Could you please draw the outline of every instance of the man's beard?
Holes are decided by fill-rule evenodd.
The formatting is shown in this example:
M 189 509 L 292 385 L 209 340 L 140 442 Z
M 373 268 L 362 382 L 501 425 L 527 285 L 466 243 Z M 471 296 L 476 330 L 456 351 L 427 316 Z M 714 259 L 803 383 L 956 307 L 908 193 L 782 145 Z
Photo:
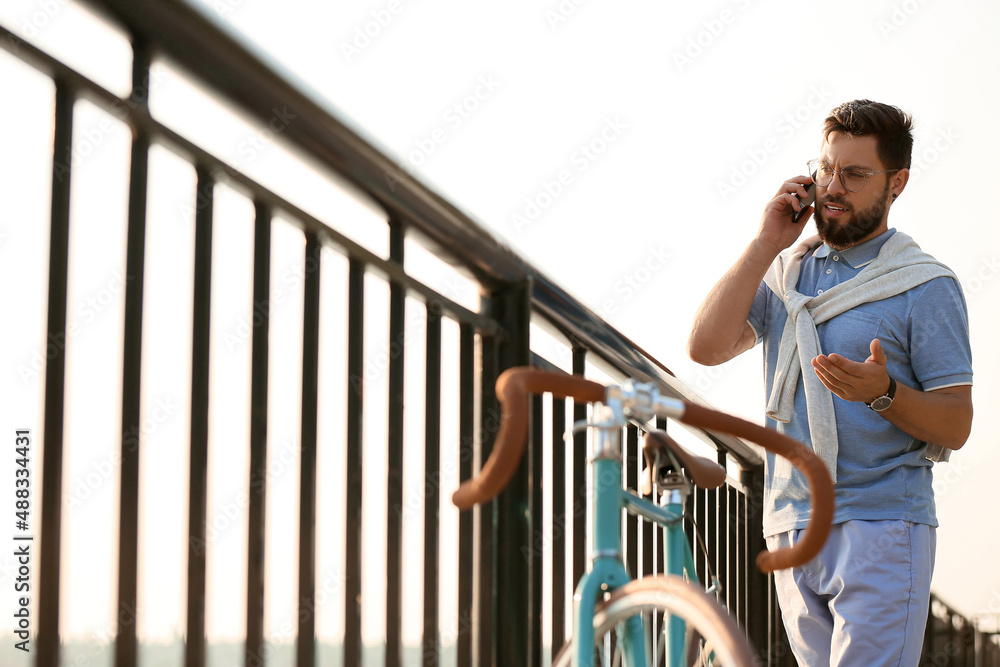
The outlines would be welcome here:
M 886 214 L 889 204 L 887 196 L 891 185 L 887 182 L 878 200 L 868 208 L 862 210 L 848 209 L 852 220 L 846 224 L 826 219 L 823 209 L 824 204 L 831 204 L 845 208 L 850 207 L 847 203 L 836 197 L 827 197 L 816 209 L 814 218 L 819 236 L 826 244 L 837 250 L 843 250 L 855 245 L 878 228 Z

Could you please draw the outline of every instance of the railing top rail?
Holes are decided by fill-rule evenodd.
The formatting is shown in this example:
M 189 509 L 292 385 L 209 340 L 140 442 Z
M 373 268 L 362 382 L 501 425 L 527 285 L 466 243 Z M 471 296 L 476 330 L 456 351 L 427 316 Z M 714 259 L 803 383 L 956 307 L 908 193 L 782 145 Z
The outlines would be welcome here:
M 187 0 L 83 0 L 87 5 L 126 31 L 137 42 L 180 67 L 256 120 L 267 124 L 276 109 L 287 109 L 296 119 L 281 132 L 284 139 L 343 181 L 353 190 L 382 208 L 390 218 L 403 221 L 434 251 L 461 270 L 468 270 L 487 288 L 503 283 L 531 281 L 533 309 L 571 338 L 615 366 L 644 381 L 653 381 L 679 398 L 703 403 L 702 399 L 675 378 L 671 372 L 511 250 L 470 217 L 412 175 L 398 178 L 404 169 L 339 112 L 295 76 L 216 19 Z M 736 438 L 721 436 L 713 438 L 744 465 L 759 466 L 760 458 L 752 448 Z

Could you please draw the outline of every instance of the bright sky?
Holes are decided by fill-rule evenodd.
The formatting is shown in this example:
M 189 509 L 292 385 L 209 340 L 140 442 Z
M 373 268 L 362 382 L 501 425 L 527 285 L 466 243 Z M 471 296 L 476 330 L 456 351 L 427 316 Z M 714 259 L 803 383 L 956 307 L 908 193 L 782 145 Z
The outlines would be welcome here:
M 386 0 L 332 4 L 293 0 L 201 0 L 206 11 L 239 32 L 388 152 L 721 408 L 760 422 L 763 400 L 759 349 L 717 369 L 702 368 L 686 359 L 683 345 L 699 301 L 751 240 L 768 197 L 818 152 L 820 123 L 831 106 L 861 96 L 894 104 L 915 115 L 914 172 L 889 221 L 955 270 L 963 284 L 971 318 L 977 413 L 970 442 L 935 474 L 939 521 L 935 592 L 965 614 L 1000 613 L 1000 530 L 996 487 L 1000 466 L 991 452 L 1000 423 L 997 349 L 989 343 L 1000 303 L 997 212 L 979 203 L 980 176 L 1000 147 L 993 125 L 1000 96 L 994 74 L 1000 67 L 1000 7 L 986 1 L 873 3 L 851 0 L 831 8 L 799 2 L 720 1 L 712 3 L 521 1 L 485 6 L 452 0 Z M 119 407 L 109 415 L 100 397 L 119 396 L 118 374 L 106 371 L 120 345 L 123 245 L 118 246 L 129 132 L 85 102 L 78 107 L 74 208 L 94 223 L 76 236 L 69 303 L 80 333 L 69 346 L 68 386 L 80 397 L 68 408 L 68 420 L 89 424 L 86 449 L 68 446 L 67 495 L 82 502 L 65 538 L 72 555 L 64 567 L 81 603 L 65 610 L 64 628 L 98 638 L 109 619 L 89 608 L 88 595 L 106 595 L 114 558 L 114 536 L 93 531 L 114 513 L 117 492 L 111 478 Z M 9 208 L 0 219 L 0 277 L 12 306 L 4 337 L 4 429 L 41 428 L 37 351 L 43 338 L 52 86 L 0 50 L 0 78 L 32 105 L 3 104 L 1 146 L 0 184 Z M 176 293 L 190 294 L 191 209 L 192 170 L 164 150 L 155 152 L 152 179 L 181 185 L 151 191 L 149 244 L 171 249 L 147 261 L 147 301 L 169 304 L 145 315 L 144 481 L 162 507 L 186 503 L 179 471 L 181 463 L 166 444 L 185 438 L 187 423 L 189 309 Z M 372 213 L 290 163 L 262 126 L 217 118 L 170 67 L 162 67 L 152 83 L 153 112 L 249 173 L 272 179 L 314 211 L 336 210 L 374 221 Z M 242 375 L 248 356 L 246 280 L 218 276 L 247 276 L 252 246 L 245 234 L 250 204 L 224 189 L 218 196 L 218 233 L 229 245 L 213 259 L 219 307 L 214 310 L 213 395 L 226 419 L 213 422 L 213 438 L 246 441 Z M 0 9 L 1 24 L 124 95 L 128 80 L 127 44 L 108 38 L 80 45 L 90 22 L 77 6 L 64 0 L 16 0 Z M 270 528 L 277 540 L 294 540 L 294 527 L 281 519 L 294 506 L 297 424 L 299 332 L 294 326 L 271 334 L 288 359 L 273 357 L 272 388 L 293 410 L 271 397 Z M 154 593 L 155 581 L 183 578 L 180 546 L 186 512 L 173 511 L 144 536 L 144 548 L 163 555 L 166 571 L 145 574 L 148 602 L 168 619 L 139 630 L 161 641 L 182 630 L 183 609 L 177 591 Z M 248 460 L 212 462 L 243 473 L 211 489 L 219 537 L 212 545 L 218 591 L 237 590 L 246 579 L 237 558 L 244 536 L 225 522 L 227 503 L 237 503 Z M 277 260 L 271 282 L 290 321 L 301 309 L 301 260 L 297 233 L 279 228 L 273 238 Z M 269 605 L 268 635 L 279 639 L 294 602 L 292 594 Z M 209 628 L 218 637 L 239 636 L 242 619 L 215 613 Z M 380 226 L 360 224 L 347 231 L 366 244 L 385 246 Z M 338 564 L 321 556 L 320 581 L 335 589 Z M 323 294 L 336 293 L 340 260 L 331 256 Z M 272 591 L 293 587 L 292 572 L 274 570 Z M 469 289 L 439 284 L 458 300 L 475 300 Z M 332 488 L 338 478 L 336 461 L 320 461 Z M 0 479 L 12 479 L 12 457 L 0 458 Z M 378 358 L 369 359 L 372 382 L 381 382 Z M 9 581 L 12 561 L 6 559 L 0 581 Z M 376 338 L 367 349 L 386 349 Z

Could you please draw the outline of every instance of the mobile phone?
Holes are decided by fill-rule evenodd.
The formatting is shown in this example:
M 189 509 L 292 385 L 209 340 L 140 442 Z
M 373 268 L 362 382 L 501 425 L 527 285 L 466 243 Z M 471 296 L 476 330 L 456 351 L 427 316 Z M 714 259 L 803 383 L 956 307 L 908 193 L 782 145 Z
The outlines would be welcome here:
M 806 188 L 806 196 L 800 199 L 800 210 L 796 212 L 793 212 L 793 222 L 798 222 L 802 212 L 815 202 L 816 192 L 816 187 L 815 183 L 811 183 Z

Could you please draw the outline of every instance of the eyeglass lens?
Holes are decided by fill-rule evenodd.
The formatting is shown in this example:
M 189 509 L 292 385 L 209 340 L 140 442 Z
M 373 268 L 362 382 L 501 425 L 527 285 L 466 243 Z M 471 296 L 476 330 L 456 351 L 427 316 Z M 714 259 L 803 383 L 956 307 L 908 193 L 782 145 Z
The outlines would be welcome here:
M 816 184 L 821 187 L 827 187 L 832 181 L 835 174 L 839 174 L 842 183 L 845 189 L 851 192 L 858 192 L 864 187 L 866 179 L 866 172 L 858 169 L 846 169 L 837 173 L 831 166 L 822 163 L 812 164 L 811 176 Z

